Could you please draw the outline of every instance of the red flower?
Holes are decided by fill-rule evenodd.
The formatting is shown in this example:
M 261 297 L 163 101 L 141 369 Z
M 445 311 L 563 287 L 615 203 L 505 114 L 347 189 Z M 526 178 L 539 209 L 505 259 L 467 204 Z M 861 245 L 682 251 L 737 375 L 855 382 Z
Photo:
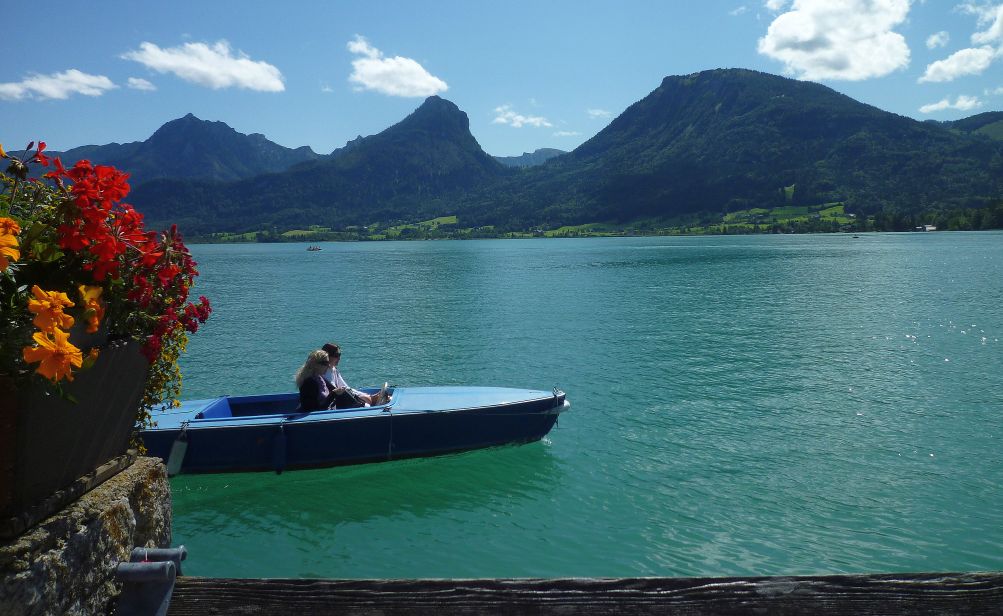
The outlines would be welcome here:
M 127 299 L 136 303 L 142 308 L 146 308 L 152 300 L 153 289 L 149 281 L 138 275 L 133 276 L 133 285 L 127 294 Z
M 61 178 L 67 176 L 67 172 L 59 157 L 55 157 L 52 161 L 55 167 L 53 171 L 47 172 L 42 176 L 46 178 L 55 179 L 59 182 L 61 182 Z
M 162 342 L 160 337 L 155 335 L 151 335 L 147 339 L 141 349 L 141 351 L 151 364 L 155 362 L 159 356 L 162 348 Z
M 175 264 L 171 263 L 157 271 L 157 276 L 160 281 L 162 286 L 169 286 L 171 282 L 182 270 Z
M 36 162 L 40 163 L 43 166 L 48 167 L 50 159 L 42 153 L 46 148 L 46 143 L 41 141 L 40 141 L 36 152 L 33 158 Z
M 79 251 L 89 245 L 90 241 L 86 234 L 82 233 L 79 227 L 64 224 L 59 226 L 57 230 L 59 235 L 59 246 L 64 250 Z

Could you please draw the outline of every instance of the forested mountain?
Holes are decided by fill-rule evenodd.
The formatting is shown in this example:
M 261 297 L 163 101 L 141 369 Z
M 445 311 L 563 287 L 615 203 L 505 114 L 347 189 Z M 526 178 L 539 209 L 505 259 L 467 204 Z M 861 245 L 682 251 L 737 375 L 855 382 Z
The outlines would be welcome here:
M 113 165 L 129 172 L 133 185 L 160 178 L 228 181 L 249 178 L 264 173 L 282 171 L 297 163 L 322 158 L 307 146 L 291 149 L 275 144 L 260 134 L 245 135 L 236 131 L 223 122 L 203 121 L 189 114 L 183 117 L 166 123 L 145 141 L 122 144 L 91 145 L 74 148 L 63 152 L 50 152 L 54 156 L 60 156 L 66 165 L 85 158 L 95 164 Z
M 432 96 L 401 122 L 376 135 L 356 139 L 331 154 L 284 169 L 277 161 L 267 168 L 276 172 L 229 182 L 169 178 L 137 183 L 130 200 L 155 224 L 180 223 L 187 232 L 282 230 L 316 225 L 338 229 L 351 225 L 421 220 L 451 214 L 458 216 L 458 227 L 489 225 L 502 229 L 524 229 L 594 222 L 683 221 L 720 219 L 726 212 L 791 205 L 843 204 L 847 212 L 908 220 L 921 214 L 998 204 L 1003 196 L 1003 141 L 993 136 L 1003 120 L 999 111 L 949 123 L 920 122 L 865 105 L 822 85 L 747 70 L 729 69 L 666 77 L 650 95 L 632 105 L 603 130 L 575 150 L 531 167 L 511 168 L 485 153 L 470 133 L 467 116 L 451 102 Z M 172 159 L 162 163 L 163 174 L 177 173 L 194 162 L 183 154 L 195 143 L 170 124 L 147 142 L 168 143 Z M 251 148 L 234 145 L 240 152 L 213 147 L 220 160 L 237 160 Z M 143 179 L 144 170 L 131 163 L 121 165 Z M 190 116 L 174 122 L 207 124 Z M 204 161 L 195 166 L 223 166 L 221 162 Z
M 1003 140 L 1003 112 L 987 112 L 959 120 L 943 123 L 948 127 L 964 133 L 972 133 L 984 135 L 993 139 L 999 140 Z
M 335 151 L 329 158 L 298 165 L 284 172 L 263 175 L 247 180 L 228 183 L 195 182 L 164 179 L 146 183 L 136 188 L 130 199 L 154 223 L 180 222 L 189 233 L 295 228 L 310 225 L 337 227 L 398 219 L 410 219 L 433 216 L 449 208 L 467 192 L 490 185 L 508 170 L 482 150 L 470 133 L 468 117 L 452 103 L 433 95 L 404 120 L 376 135 L 354 140 L 346 147 Z
M 531 153 L 524 153 L 519 156 L 500 157 L 496 156 L 495 158 L 504 165 L 510 167 L 529 167 L 539 165 L 552 158 L 568 153 L 562 150 L 551 148 L 540 148 Z
M 793 204 L 845 203 L 849 211 L 868 213 L 942 207 L 975 206 L 1000 198 L 1003 179 L 1001 144 L 980 136 L 968 136 L 939 125 L 919 122 L 865 105 L 822 85 L 733 68 L 665 78 L 659 88 L 626 110 L 601 132 L 568 155 L 523 173 L 465 203 L 460 216 L 465 225 L 511 220 L 514 226 L 551 225 L 596 221 L 667 220 L 753 208 Z

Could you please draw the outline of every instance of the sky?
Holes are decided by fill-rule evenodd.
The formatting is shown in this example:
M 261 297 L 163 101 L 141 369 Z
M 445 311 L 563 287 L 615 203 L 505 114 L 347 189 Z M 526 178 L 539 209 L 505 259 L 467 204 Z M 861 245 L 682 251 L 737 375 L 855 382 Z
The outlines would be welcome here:
M 306 1 L 210 0 L 55 2 L 0 1 L 4 55 L 0 68 L 0 143 L 7 149 L 21 149 L 30 141 L 46 140 L 49 149 L 146 140 L 162 124 L 190 113 L 204 120 L 222 121 L 241 133 L 259 133 L 286 147 L 310 146 L 317 153 L 328 153 L 356 137 L 375 134 L 403 119 L 432 94 L 450 100 L 468 115 L 472 134 L 490 155 L 511 156 L 545 147 L 571 150 L 593 136 L 630 105 L 656 89 L 664 77 L 720 68 L 745 68 L 821 83 L 866 104 L 919 120 L 950 120 L 1003 109 L 1003 0 L 542 0 Z

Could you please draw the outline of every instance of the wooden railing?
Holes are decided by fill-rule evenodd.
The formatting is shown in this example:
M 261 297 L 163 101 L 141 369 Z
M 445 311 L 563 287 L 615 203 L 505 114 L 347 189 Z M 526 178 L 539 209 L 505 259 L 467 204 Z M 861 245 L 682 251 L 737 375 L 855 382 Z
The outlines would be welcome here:
M 788 615 L 829 614 L 864 615 L 876 614 L 943 615 L 950 614 L 1003 615 L 1003 573 L 918 573 L 902 574 L 727 578 L 688 578 L 413 580 L 227 579 L 187 577 L 178 578 L 168 615 L 173 616 L 219 614 L 312 616 L 316 614 L 438 616 L 485 614 L 584 615 L 647 614 L 718 615 L 741 614 Z

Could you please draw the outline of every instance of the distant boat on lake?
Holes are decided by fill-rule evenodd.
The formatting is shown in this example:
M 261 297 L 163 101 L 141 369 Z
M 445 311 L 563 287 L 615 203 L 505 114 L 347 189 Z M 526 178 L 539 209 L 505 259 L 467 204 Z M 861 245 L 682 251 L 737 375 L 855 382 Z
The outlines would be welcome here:
M 321 247 L 312 245 L 307 248 L 307 251 L 321 251 L 322 249 Z

